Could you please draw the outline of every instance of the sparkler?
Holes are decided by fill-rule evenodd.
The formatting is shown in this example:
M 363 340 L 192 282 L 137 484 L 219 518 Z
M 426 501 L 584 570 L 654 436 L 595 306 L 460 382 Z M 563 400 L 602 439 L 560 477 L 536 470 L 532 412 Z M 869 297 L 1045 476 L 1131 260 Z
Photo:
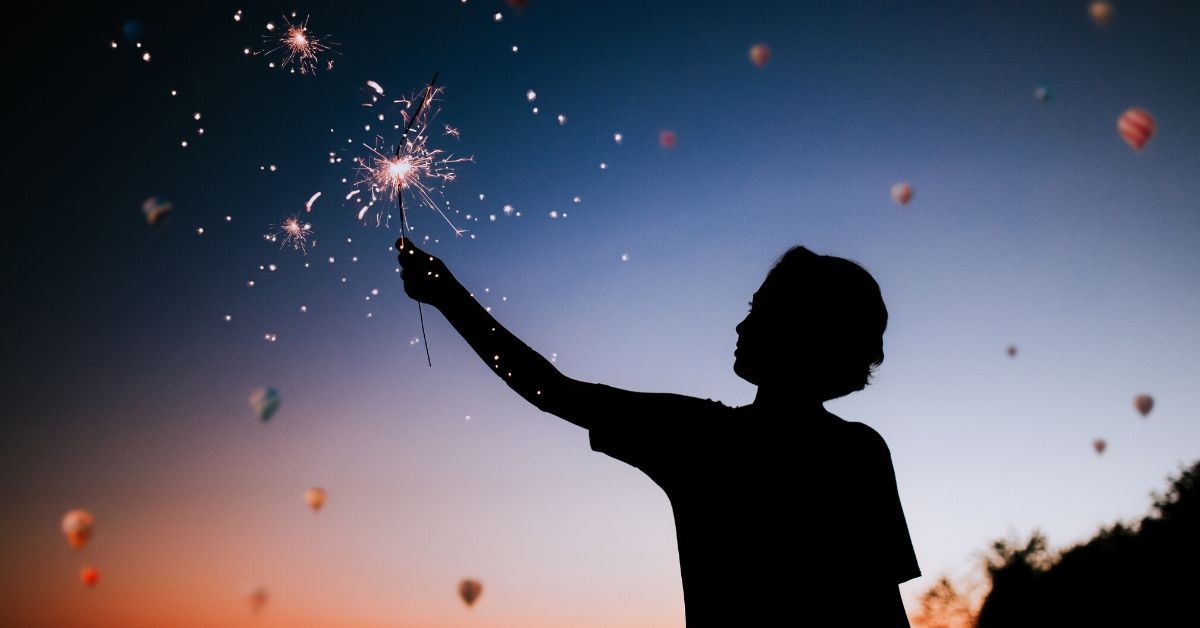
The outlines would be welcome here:
M 291 216 L 272 231 L 264 235 L 264 239 L 273 242 L 282 241 L 280 248 L 290 245 L 296 250 L 307 253 L 308 239 L 313 233 L 311 224 L 300 221 L 297 216 Z M 312 246 L 317 245 L 314 239 Z
M 329 42 L 322 36 L 314 35 L 307 30 L 309 15 L 301 22 L 293 24 L 286 15 L 282 17 L 287 28 L 279 29 L 272 23 L 267 23 L 267 29 L 271 34 L 264 36 L 267 41 L 276 43 L 275 47 L 261 54 L 270 55 L 278 51 L 283 51 L 283 58 L 279 65 L 280 69 L 292 66 L 289 72 L 294 73 L 298 70 L 300 74 L 315 73 L 319 64 L 318 54 L 328 51 L 336 44 Z M 332 61 L 326 61 L 327 69 L 332 69 Z M 291 17 L 295 18 L 296 14 L 292 12 Z M 268 66 L 275 67 L 273 62 Z M 281 31 L 277 36 L 276 30 Z
M 406 124 L 394 152 L 388 151 L 383 138 L 377 135 L 373 145 L 362 144 L 371 153 L 366 159 L 357 159 L 359 175 L 356 186 L 369 192 L 370 200 L 358 211 L 358 218 L 362 220 L 380 197 L 396 198 L 400 209 L 401 231 L 410 230 L 404 208 L 403 197 L 407 192 L 417 202 L 437 212 L 459 236 L 466 231 L 457 227 L 434 197 L 440 196 L 442 187 L 455 179 L 454 164 L 473 161 L 473 157 L 457 157 L 442 150 L 430 147 L 430 123 L 438 112 L 430 105 L 441 91 L 432 80 L 418 100 L 397 100 L 405 106 L 401 113 Z M 444 124 L 445 135 L 460 137 L 459 130 Z M 382 91 L 376 84 L 371 86 L 377 92 Z M 375 223 L 379 224 L 381 216 L 377 214 Z M 415 105 L 411 115 L 408 110 Z
M 400 213 L 401 249 L 406 241 L 407 221 L 404 206 L 404 192 L 409 189 L 419 200 L 443 216 L 458 236 L 464 231 L 455 226 L 430 197 L 431 188 L 424 180 L 431 180 L 439 185 L 453 180 L 454 174 L 450 164 L 471 159 L 454 159 L 450 157 L 442 157 L 442 151 L 430 149 L 427 144 L 428 137 L 429 103 L 436 93 L 434 86 L 439 75 L 435 72 L 411 116 L 404 112 L 407 122 L 392 157 L 386 157 L 375 147 L 367 147 L 373 154 L 371 165 L 365 168 L 363 182 L 369 183 L 374 191 L 382 190 L 395 195 Z M 423 318 L 423 307 L 418 300 L 418 309 L 423 341 L 428 365 L 432 366 Z M 408 136 L 409 132 L 419 120 L 421 124 L 416 135 L 411 141 Z M 412 103 L 407 101 L 406 110 Z

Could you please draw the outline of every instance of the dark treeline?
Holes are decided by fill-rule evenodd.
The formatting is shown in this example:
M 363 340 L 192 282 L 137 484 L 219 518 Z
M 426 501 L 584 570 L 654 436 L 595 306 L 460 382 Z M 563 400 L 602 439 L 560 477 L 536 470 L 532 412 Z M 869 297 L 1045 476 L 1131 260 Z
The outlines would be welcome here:
M 1099 531 L 1092 539 L 1057 553 L 1048 549 L 1044 535 L 1035 532 L 1026 542 L 996 541 L 984 566 L 991 588 L 977 609 L 945 578 L 924 595 L 922 613 L 913 619 L 915 625 L 990 628 L 1017 626 L 1159 626 L 1189 624 L 1197 618 L 1196 594 L 1200 589 L 1200 460 L 1171 480 L 1167 493 L 1154 495 L 1152 513 L 1133 525 L 1117 524 Z

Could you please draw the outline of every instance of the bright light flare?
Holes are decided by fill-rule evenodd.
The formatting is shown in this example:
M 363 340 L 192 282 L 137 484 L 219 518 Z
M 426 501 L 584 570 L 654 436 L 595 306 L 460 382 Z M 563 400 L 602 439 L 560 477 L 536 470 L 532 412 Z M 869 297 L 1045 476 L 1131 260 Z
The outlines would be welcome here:
M 306 254 L 309 246 L 316 246 L 316 241 L 312 240 L 310 245 L 309 239 L 313 234 L 313 229 L 310 223 L 303 222 L 295 215 L 284 220 L 281 224 L 274 227 L 271 231 L 264 235 L 264 239 L 271 242 L 281 241 L 280 249 L 289 245 L 294 249 Z
M 363 220 L 380 199 L 396 200 L 398 196 L 407 194 L 417 205 L 423 205 L 437 212 L 451 227 L 458 236 L 466 231 L 457 227 L 442 208 L 446 203 L 435 200 L 435 196 L 443 200 L 442 191 L 445 184 L 453 181 L 457 177 L 453 167 L 459 163 L 473 161 L 473 157 L 457 157 L 429 146 L 430 124 L 439 111 L 434 104 L 435 98 L 444 91 L 438 87 L 428 95 L 429 99 L 413 122 L 408 135 L 398 149 L 387 145 L 382 137 L 376 136 L 374 145 L 362 144 L 371 153 L 365 158 L 356 158 L 359 174 L 354 186 L 370 199 L 357 212 L 359 220 Z M 402 99 L 394 102 L 402 106 L 401 117 L 407 124 L 411 114 L 420 103 L 420 95 L 412 99 Z M 375 213 L 377 227 L 390 216 L 383 210 Z M 460 137 L 458 130 L 444 124 L 445 134 Z
M 265 40 L 275 45 L 272 49 L 257 54 L 270 55 L 280 51 L 283 57 L 277 66 L 282 69 L 289 69 L 290 73 L 310 74 L 315 73 L 320 62 L 319 55 L 330 50 L 335 44 L 328 41 L 325 37 L 312 34 L 307 27 L 309 16 L 305 17 L 303 21 L 294 24 L 284 15 L 285 28 L 278 28 L 272 23 L 267 24 L 268 35 L 264 36 Z M 327 69 L 332 69 L 332 62 L 327 62 Z M 271 62 L 268 67 L 276 67 L 275 62 Z M 277 35 L 276 30 L 281 31 Z

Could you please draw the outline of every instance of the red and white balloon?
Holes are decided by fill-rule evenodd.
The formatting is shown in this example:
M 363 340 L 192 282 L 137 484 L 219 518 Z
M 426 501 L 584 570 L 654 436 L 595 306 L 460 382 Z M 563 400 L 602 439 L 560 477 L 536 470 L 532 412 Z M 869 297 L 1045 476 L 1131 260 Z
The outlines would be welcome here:
M 1146 110 L 1139 108 L 1130 108 L 1121 115 L 1117 123 L 1117 129 L 1122 138 L 1135 150 L 1140 151 L 1153 136 L 1156 126 L 1155 118 Z

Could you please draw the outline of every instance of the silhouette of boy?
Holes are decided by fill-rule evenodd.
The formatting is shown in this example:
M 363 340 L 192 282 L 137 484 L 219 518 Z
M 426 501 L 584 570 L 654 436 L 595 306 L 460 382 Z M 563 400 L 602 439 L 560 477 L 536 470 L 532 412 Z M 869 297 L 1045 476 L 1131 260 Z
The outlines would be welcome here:
M 888 315 L 875 279 L 855 262 L 794 247 L 780 258 L 754 296 L 749 313 L 737 327 L 734 373 L 759 388 L 753 404 L 735 408 L 713 401 L 672 394 L 635 392 L 570 379 L 495 321 L 440 261 L 401 237 L 397 244 L 405 289 L 410 297 L 438 308 L 475 351 L 513 390 L 538 408 L 589 430 L 591 448 L 641 469 L 665 491 L 673 508 L 688 626 L 909 626 L 897 585 L 920 575 L 898 494 L 888 446 L 877 432 L 862 423 L 844 421 L 823 409 L 823 402 L 863 389 L 883 359 L 882 340 Z

